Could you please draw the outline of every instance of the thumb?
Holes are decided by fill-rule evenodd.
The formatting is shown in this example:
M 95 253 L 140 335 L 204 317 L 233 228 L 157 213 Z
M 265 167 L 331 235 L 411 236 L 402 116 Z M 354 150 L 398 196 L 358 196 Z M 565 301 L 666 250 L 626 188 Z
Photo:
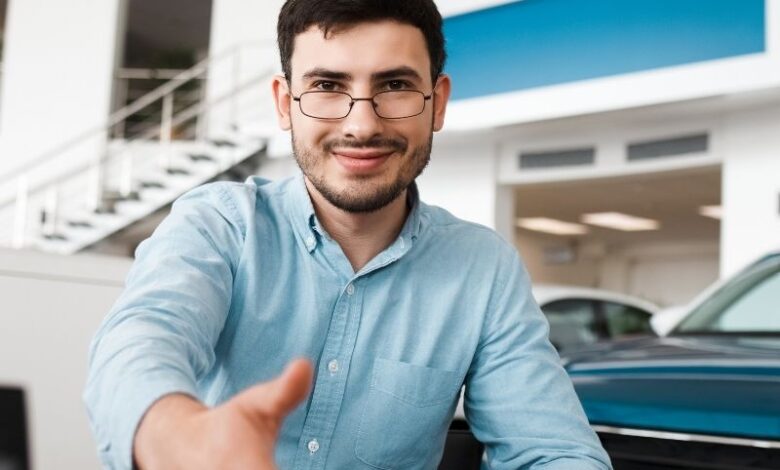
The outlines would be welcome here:
M 282 418 L 291 412 L 301 402 L 308 396 L 312 381 L 313 369 L 311 363 L 305 359 L 298 359 L 288 364 L 280 376 L 271 381 L 256 385 L 244 391 L 235 398 L 236 404 L 252 414 L 259 414 L 268 417 Z

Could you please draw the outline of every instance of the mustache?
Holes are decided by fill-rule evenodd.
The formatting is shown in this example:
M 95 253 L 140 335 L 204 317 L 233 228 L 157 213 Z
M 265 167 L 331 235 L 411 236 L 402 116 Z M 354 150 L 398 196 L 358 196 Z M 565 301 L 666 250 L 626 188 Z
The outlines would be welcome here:
M 399 139 L 375 137 L 364 141 L 349 139 L 335 139 L 327 142 L 323 145 L 323 149 L 328 152 L 332 152 L 334 148 L 353 148 L 357 149 L 368 148 L 376 148 L 396 151 L 397 152 L 405 152 L 408 148 L 408 144 L 405 140 Z

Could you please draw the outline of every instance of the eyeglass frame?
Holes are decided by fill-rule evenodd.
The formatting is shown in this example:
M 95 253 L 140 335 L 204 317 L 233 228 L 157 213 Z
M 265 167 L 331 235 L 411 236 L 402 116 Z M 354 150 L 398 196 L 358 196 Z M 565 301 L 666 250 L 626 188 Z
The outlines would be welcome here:
M 421 115 L 425 110 L 425 103 L 433 97 L 434 93 L 432 91 L 428 96 L 419 90 L 388 90 L 375 93 L 372 97 L 366 98 L 356 98 L 346 92 L 339 91 L 317 90 L 312 90 L 301 93 L 298 97 L 292 95 L 292 100 L 298 102 L 299 108 L 302 114 L 313 119 L 328 120 L 339 120 L 344 119 L 349 116 L 356 102 L 361 101 L 367 101 L 371 102 L 373 111 L 379 119 L 394 120 L 406 119 Z M 374 101 L 377 96 L 381 94 L 392 93 L 397 93 L 400 92 L 411 92 L 418 93 L 423 96 L 423 105 L 421 110 L 416 114 L 407 116 L 390 118 L 381 116 L 377 110 L 378 104 Z M 325 94 L 323 93 L 334 94 L 340 94 L 348 97 L 351 99 L 347 113 L 343 116 L 335 118 L 323 118 L 310 115 L 303 111 L 301 103 L 301 98 L 307 94 Z

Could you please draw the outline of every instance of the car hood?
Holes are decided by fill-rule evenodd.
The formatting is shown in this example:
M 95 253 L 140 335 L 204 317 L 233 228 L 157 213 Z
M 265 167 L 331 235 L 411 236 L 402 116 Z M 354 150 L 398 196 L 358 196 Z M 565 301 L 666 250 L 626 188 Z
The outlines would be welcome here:
M 622 427 L 780 440 L 780 337 L 757 337 L 672 336 L 664 338 L 647 338 L 602 344 L 568 354 L 563 360 L 591 423 Z

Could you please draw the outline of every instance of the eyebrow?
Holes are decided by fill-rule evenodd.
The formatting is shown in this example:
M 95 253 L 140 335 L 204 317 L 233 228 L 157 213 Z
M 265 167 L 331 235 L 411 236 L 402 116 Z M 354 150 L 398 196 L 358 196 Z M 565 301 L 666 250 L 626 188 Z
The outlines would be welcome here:
M 323 68 L 315 68 L 303 74 L 302 78 L 305 80 L 310 80 L 316 78 L 321 78 L 335 80 L 345 80 L 347 81 L 352 79 L 351 75 L 345 72 L 339 72 L 330 70 Z
M 410 67 L 406 66 L 402 66 L 396 68 L 378 72 L 371 74 L 372 81 L 379 81 L 397 78 L 410 78 L 418 80 L 423 80 L 419 73 Z
M 405 66 L 395 68 L 377 72 L 371 74 L 371 80 L 375 82 L 385 80 L 397 78 L 409 78 L 419 80 L 423 80 L 419 73 L 410 67 Z M 332 80 L 351 81 L 353 78 L 351 74 L 344 72 L 330 70 L 318 67 L 310 70 L 303 74 L 302 78 L 305 80 L 311 80 L 316 78 Z

